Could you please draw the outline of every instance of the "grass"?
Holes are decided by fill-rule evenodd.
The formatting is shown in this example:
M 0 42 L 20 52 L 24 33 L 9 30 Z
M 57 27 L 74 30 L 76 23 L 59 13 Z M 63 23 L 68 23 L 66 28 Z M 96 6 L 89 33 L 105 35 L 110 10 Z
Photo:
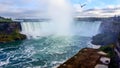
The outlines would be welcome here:
M 114 45 L 105 45 L 107 46 L 103 46 L 98 49 L 101 50 L 107 53 L 108 53 L 108 57 L 114 57 L 115 55 L 114 49 Z
M 9 22 L 13 22 L 12 19 L 8 18 L 0 18 L 0 23 L 6 22 L 11 23 Z

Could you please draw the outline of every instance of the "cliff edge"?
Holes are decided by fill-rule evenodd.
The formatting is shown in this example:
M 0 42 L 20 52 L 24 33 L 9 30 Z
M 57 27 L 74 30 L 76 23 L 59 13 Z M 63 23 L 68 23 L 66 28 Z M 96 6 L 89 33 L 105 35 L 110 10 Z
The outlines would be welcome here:
M 1 17 L 0 18 L 0 43 L 4 43 L 13 41 L 26 39 L 26 36 L 20 33 L 21 29 L 21 27 L 20 22 L 13 21 L 10 19 L 5 18 Z

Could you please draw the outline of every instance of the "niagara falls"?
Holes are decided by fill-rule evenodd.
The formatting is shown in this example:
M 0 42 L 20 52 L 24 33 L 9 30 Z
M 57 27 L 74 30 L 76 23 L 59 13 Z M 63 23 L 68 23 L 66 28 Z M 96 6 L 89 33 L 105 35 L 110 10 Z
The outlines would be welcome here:
M 120 58 L 119 54 L 120 54 L 119 48 L 120 48 L 120 15 L 119 10 L 120 12 L 119 0 L 114 2 L 111 0 L 110 1 L 114 3 L 111 3 L 107 1 L 100 0 L 102 1 L 92 0 L 25 0 L 19 0 L 21 1 L 15 0 L 11 1 L 7 0 L 0 0 L 0 8 L 1 6 L 0 15 L 0 68 L 118 68 L 120 67 L 119 62 Z

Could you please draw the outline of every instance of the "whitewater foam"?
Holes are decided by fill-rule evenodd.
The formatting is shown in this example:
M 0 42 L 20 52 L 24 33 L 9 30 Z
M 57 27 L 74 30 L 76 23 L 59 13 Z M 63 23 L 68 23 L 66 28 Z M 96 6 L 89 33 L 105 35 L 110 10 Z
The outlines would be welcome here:
M 6 61 L 0 61 L 0 66 L 7 65 L 9 62 L 10 56 L 9 59 L 8 57 Z

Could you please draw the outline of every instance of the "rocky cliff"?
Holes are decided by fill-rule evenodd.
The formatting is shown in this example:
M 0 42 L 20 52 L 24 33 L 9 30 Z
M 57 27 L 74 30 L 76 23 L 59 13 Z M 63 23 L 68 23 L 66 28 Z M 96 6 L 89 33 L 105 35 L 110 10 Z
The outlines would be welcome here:
M 4 33 L 9 34 L 10 34 L 15 31 L 21 31 L 21 26 L 19 22 L 12 22 L 8 23 L 4 22 L 1 22 L 0 25 L 0 32 L 1 30 L 0 34 Z
M 117 36 L 120 32 L 120 16 L 116 17 L 112 17 L 107 19 L 103 21 L 102 22 L 100 28 L 100 32 L 103 33 L 110 33 L 117 34 Z
M 99 29 L 100 31 L 101 32 L 97 35 L 93 37 L 93 39 L 92 43 L 98 45 L 108 45 L 112 44 L 117 41 L 118 37 L 118 35 L 120 32 L 120 16 L 116 17 L 112 17 L 107 19 L 103 21 L 102 22 Z
M 120 16 L 116 17 L 112 17 L 107 19 L 103 21 L 102 22 L 100 28 L 100 34 L 97 35 L 92 38 L 92 43 L 96 45 L 101 45 L 105 46 L 108 45 L 112 45 L 110 44 L 114 45 L 113 49 L 114 49 L 115 54 L 112 58 L 111 56 L 111 64 L 110 68 L 120 68 Z
M 18 40 L 22 40 L 26 38 L 26 36 L 22 34 L 20 34 L 21 28 L 20 22 L 17 22 L 9 20 L 2 19 L 2 21 L 0 18 L 0 43 L 4 43 Z

